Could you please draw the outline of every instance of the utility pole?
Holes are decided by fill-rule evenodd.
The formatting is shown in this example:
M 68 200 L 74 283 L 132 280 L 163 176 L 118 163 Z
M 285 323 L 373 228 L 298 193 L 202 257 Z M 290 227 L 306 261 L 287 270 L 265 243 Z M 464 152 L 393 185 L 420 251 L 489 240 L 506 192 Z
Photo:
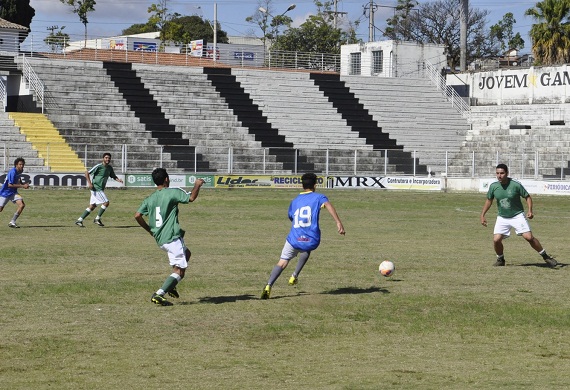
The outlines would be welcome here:
M 335 0 L 334 3 L 334 11 L 328 11 L 328 13 L 333 15 L 333 25 L 336 30 L 338 27 L 338 15 L 345 15 L 349 12 L 338 11 L 338 0 Z
M 466 62 L 467 44 L 467 33 L 468 17 L 468 13 L 469 5 L 468 0 L 460 0 L 461 4 L 460 5 L 460 70 L 463 72 L 467 70 Z
M 375 33 L 374 28 L 375 30 L 374 18 L 374 14 L 377 7 L 373 0 L 370 0 L 369 9 L 369 42 L 371 42 L 375 41 Z

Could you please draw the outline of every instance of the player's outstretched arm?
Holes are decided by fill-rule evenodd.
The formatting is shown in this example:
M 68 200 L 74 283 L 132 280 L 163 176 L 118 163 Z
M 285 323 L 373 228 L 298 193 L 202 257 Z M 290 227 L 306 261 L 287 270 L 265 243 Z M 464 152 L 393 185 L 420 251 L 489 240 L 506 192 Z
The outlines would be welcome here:
M 140 212 L 137 211 L 134 217 L 138 224 L 145 230 L 150 234 L 152 235 L 152 233 L 150 227 L 145 220 L 143 216 Z
M 341 221 L 334 207 L 330 202 L 325 202 L 324 205 L 331 215 L 335 221 L 337 225 L 338 234 L 345 235 L 345 230 Z
M 204 184 L 204 180 L 200 178 L 201 179 L 197 179 L 191 192 L 189 202 L 192 202 L 198 197 L 201 186 Z

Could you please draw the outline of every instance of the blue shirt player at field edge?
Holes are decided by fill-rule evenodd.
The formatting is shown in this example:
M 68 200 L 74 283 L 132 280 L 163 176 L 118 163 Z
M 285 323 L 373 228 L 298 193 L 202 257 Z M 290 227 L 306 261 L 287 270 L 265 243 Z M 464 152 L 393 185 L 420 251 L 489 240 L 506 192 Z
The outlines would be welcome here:
M 98 204 L 102 204 L 98 213 L 94 221 L 95 224 L 101 227 L 105 226 L 101 220 L 101 215 L 105 212 L 109 205 L 109 201 L 104 191 L 109 177 L 122 184 L 124 181 L 116 176 L 112 166 L 110 165 L 111 159 L 111 153 L 104 153 L 102 162 L 93 166 L 90 170 L 85 172 L 88 187 L 91 191 L 90 204 L 82 214 L 76 221 L 75 224 L 80 227 L 84 227 L 83 220 L 95 209 Z
M 178 218 L 179 204 L 186 204 L 195 200 L 198 196 L 201 187 L 204 183 L 204 179 L 197 179 L 190 194 L 179 188 L 169 188 L 170 183 L 167 171 L 163 168 L 156 168 L 152 173 L 153 182 L 157 185 L 157 190 L 144 200 L 135 214 L 135 219 L 140 226 L 154 237 L 159 247 L 168 253 L 169 260 L 173 272 L 164 282 L 162 286 L 151 296 L 151 302 L 164 306 L 169 306 L 173 304 L 165 298 L 166 293 L 175 298 L 180 298 L 176 288 L 177 284 L 184 278 L 186 269 L 191 256 L 191 252 L 184 243 L 184 233 L 179 224 Z M 148 224 L 146 221 L 143 216 L 148 216 Z
M 20 176 L 23 172 L 25 164 L 25 160 L 20 157 L 15 159 L 13 168 L 11 168 L 6 177 L 5 181 L 0 189 L 0 212 L 2 212 L 8 201 L 12 201 L 17 207 L 16 211 L 8 225 L 10 228 L 20 228 L 16 223 L 17 218 L 21 215 L 25 207 L 25 204 L 22 197 L 18 192 L 18 188 L 29 189 L 29 184 L 27 183 L 23 184 Z
M 279 260 L 272 270 L 268 281 L 261 295 L 261 299 L 268 299 L 273 285 L 287 266 L 290 260 L 299 254 L 299 259 L 295 270 L 289 280 L 289 285 L 296 285 L 298 282 L 298 277 L 301 271 L 308 260 L 312 251 L 319 247 L 321 236 L 319 221 L 320 211 L 323 207 L 327 209 L 335 221 L 337 226 L 338 233 L 345 236 L 345 230 L 341 221 L 335 209 L 326 196 L 316 192 L 317 176 L 313 173 L 305 173 L 301 178 L 303 190 L 290 204 L 288 211 L 288 216 L 292 223 L 290 231 L 287 237 Z
M 533 209 L 533 203 L 532 198 L 521 183 L 508 177 L 508 167 L 504 164 L 497 164 L 496 171 L 497 182 L 493 182 L 489 187 L 486 200 L 480 216 L 480 221 L 483 226 L 487 227 L 487 221 L 485 215 L 493 203 L 493 199 L 497 199 L 498 215 L 494 229 L 493 243 L 497 258 L 493 266 L 505 266 L 504 247 L 502 241 L 510 236 L 510 230 L 515 229 L 516 234 L 521 236 L 538 252 L 549 267 L 556 267 L 558 264 L 556 260 L 547 254 L 539 241 L 532 233 L 528 220 L 534 218 Z M 525 217 L 524 208 L 520 198 L 525 199 L 527 204 L 527 212 Z

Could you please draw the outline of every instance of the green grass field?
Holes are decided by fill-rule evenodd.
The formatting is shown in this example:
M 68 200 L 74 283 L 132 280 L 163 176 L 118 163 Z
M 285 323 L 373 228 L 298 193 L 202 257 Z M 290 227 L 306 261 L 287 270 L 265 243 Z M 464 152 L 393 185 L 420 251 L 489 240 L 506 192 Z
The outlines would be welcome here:
M 484 228 L 478 222 L 485 195 L 381 191 L 323 190 L 335 205 L 348 233 L 338 236 L 333 220 L 325 210 L 320 217 L 324 239 L 307 264 L 296 287 L 286 285 L 294 261 L 275 284 L 270 301 L 258 298 L 278 257 L 289 228 L 286 209 L 296 190 L 203 190 L 195 203 L 182 207 L 181 218 L 193 256 L 186 278 L 179 285 L 180 299 L 170 308 L 151 304 L 150 297 L 170 272 L 166 255 L 134 221 L 133 214 L 149 190 L 108 190 L 111 205 L 103 218 L 106 228 L 96 227 L 89 218 L 83 230 L 72 224 L 88 204 L 87 190 L 22 190 L 27 207 L 19 222 L 21 230 L 6 227 L 15 207 L 9 204 L 0 216 L 0 288 L 2 299 L 0 315 L 0 389 L 494 389 L 564 389 L 570 387 L 570 302 L 568 298 L 569 267 L 550 269 L 521 237 L 505 240 L 507 267 L 493 268 L 492 227 Z M 563 263 L 570 263 L 567 237 L 570 225 L 570 203 L 566 197 L 534 196 L 536 217 L 530 224 L 546 249 Z M 376 267 L 386 258 L 394 261 L 398 270 L 392 278 L 381 278 Z M 496 213 L 496 204 L 487 215 L 492 226 Z

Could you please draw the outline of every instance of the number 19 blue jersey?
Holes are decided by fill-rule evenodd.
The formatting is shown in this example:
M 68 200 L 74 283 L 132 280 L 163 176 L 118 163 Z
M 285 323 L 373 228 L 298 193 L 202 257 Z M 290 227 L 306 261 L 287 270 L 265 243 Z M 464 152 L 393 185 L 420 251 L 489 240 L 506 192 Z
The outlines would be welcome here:
M 296 249 L 303 251 L 310 251 L 315 249 L 320 245 L 321 234 L 319 224 L 319 217 L 321 208 L 329 200 L 325 195 L 310 191 L 300 193 L 291 203 L 289 207 L 288 214 L 289 218 L 292 222 L 292 226 L 286 240 Z

